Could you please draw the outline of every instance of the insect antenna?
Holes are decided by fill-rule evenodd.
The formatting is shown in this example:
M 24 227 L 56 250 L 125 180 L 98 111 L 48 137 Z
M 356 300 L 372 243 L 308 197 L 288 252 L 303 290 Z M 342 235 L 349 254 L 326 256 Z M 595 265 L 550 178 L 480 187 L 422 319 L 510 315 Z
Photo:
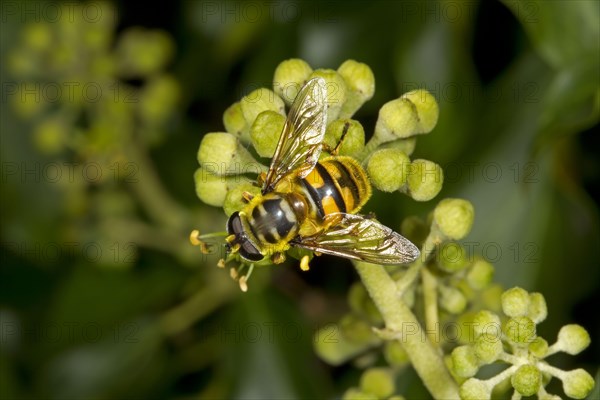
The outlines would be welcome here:
M 193 230 L 190 234 L 189 238 L 192 245 L 199 246 L 202 253 L 205 254 L 211 254 L 210 247 L 212 245 L 204 240 L 217 237 L 225 237 L 229 234 L 226 231 L 210 233 L 208 234 L 200 235 L 199 230 Z

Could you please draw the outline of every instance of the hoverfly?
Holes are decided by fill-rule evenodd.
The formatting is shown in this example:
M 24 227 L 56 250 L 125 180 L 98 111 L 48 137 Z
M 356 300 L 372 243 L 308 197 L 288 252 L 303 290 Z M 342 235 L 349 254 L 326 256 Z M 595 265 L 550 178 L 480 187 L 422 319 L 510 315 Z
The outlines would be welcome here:
M 262 183 L 261 194 L 254 196 L 247 192 L 243 196 L 247 203 L 243 209 L 232 214 L 227 222 L 226 243 L 228 257 L 219 261 L 220 267 L 238 255 L 250 266 L 250 272 L 245 276 L 239 278 L 242 290 L 246 291 L 246 282 L 255 263 L 270 259 L 274 263 L 284 262 L 286 251 L 293 247 L 308 250 L 317 254 L 327 254 L 379 264 L 403 264 L 413 262 L 420 254 L 418 248 L 407 239 L 374 219 L 356 214 L 371 196 L 371 187 L 365 171 L 357 161 L 350 157 L 337 155 L 343 136 L 335 149 L 330 151 L 331 156 L 320 159 L 321 152 L 326 146 L 323 142 L 326 126 L 327 108 L 325 82 L 322 78 L 315 78 L 308 81 L 298 93 L 290 109 L 268 171 L 259 178 Z M 201 244 L 202 237 L 195 230 L 190 238 L 193 244 Z M 309 255 L 303 255 L 300 265 L 303 270 L 308 270 Z M 232 275 L 235 279 L 238 274 L 234 271 Z

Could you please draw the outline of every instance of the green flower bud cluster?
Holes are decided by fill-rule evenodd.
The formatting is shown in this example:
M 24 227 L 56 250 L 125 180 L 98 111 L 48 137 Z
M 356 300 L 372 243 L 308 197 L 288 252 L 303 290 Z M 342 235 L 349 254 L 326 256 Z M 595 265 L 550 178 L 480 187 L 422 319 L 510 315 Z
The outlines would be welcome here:
M 374 186 L 381 191 L 390 192 L 398 191 L 408 195 L 416 201 L 427 201 L 432 199 L 441 191 L 443 184 L 443 170 L 439 165 L 431 161 L 422 159 L 411 160 L 405 150 L 399 146 L 382 148 L 373 152 L 367 160 L 366 167 L 371 181 Z
M 539 398 L 558 398 L 546 392 L 545 387 L 553 376 L 563 382 L 563 390 L 568 397 L 578 399 L 585 398 L 591 391 L 594 385 L 594 379 L 583 369 L 564 371 L 549 364 L 545 358 L 560 351 L 570 354 L 577 354 L 585 349 L 590 343 L 590 338 L 586 330 L 578 325 L 565 325 L 559 332 L 557 342 L 549 346 L 546 340 L 537 335 L 536 325 L 546 319 L 547 311 L 544 297 L 538 293 L 530 293 L 518 287 L 504 291 L 501 297 L 502 311 L 506 320 L 501 323 L 501 315 L 488 311 L 479 311 L 472 320 L 474 337 L 470 344 L 457 347 L 451 353 L 451 370 L 454 375 L 465 380 L 461 386 L 460 391 L 462 399 L 489 399 L 495 386 L 509 378 L 516 397 L 538 395 Z M 481 367 L 499 361 L 509 364 L 509 368 L 488 379 L 479 379 L 475 377 Z
M 68 166 L 58 183 L 64 197 L 62 208 L 69 218 L 63 226 L 64 232 L 57 232 L 79 240 L 91 236 L 96 243 L 109 243 L 138 241 L 129 233 L 135 230 L 139 211 L 132 203 L 132 192 L 136 193 L 147 216 L 166 225 L 177 224 L 184 219 L 182 211 L 159 186 L 160 182 L 152 169 L 145 149 L 163 142 L 176 114 L 181 95 L 180 83 L 166 70 L 174 54 L 174 42 L 167 32 L 136 27 L 125 29 L 117 35 L 117 11 L 111 2 L 100 1 L 93 4 L 94 15 L 78 12 L 64 14 L 50 21 L 28 22 L 22 26 L 20 36 L 5 58 L 7 71 L 15 81 L 8 94 L 9 105 L 31 125 L 32 142 L 38 150 L 59 160 L 58 164 Z M 86 215 L 96 224 L 81 224 L 82 215 Z M 114 264 L 104 256 L 97 264 L 103 266 Z M 142 241 L 151 248 L 161 239 Z M 122 183 L 137 183 L 127 189 Z M 118 266 L 134 266 L 131 261 Z M 128 84 L 133 79 L 137 85 Z
M 459 315 L 466 311 L 469 305 L 479 307 L 483 302 L 482 297 L 489 295 L 493 290 L 492 281 L 494 273 L 494 266 L 479 256 L 471 256 L 467 255 L 466 249 L 457 242 L 450 241 L 442 244 L 437 251 L 437 256 L 434 263 L 429 265 L 438 278 L 439 304 L 440 308 L 451 315 Z
M 314 341 L 317 354 L 326 361 L 335 365 L 339 363 L 347 361 L 366 351 L 382 344 L 382 342 L 378 335 L 373 331 L 372 326 L 378 326 L 382 324 L 382 317 L 369 296 L 364 287 L 361 283 L 355 283 L 350 288 L 347 301 L 350 306 L 350 311 L 342 317 L 337 324 L 339 336 L 339 340 L 322 341 L 316 340 Z M 316 333 L 316 339 L 323 337 L 324 332 L 320 331 Z
M 367 101 L 372 98 L 375 88 L 374 76 L 370 68 L 365 64 L 352 60 L 345 61 L 337 70 L 327 69 L 321 69 L 313 70 L 305 61 L 298 59 L 289 59 L 279 64 L 274 75 L 273 84 L 275 92 L 284 99 L 287 105 L 291 105 L 299 90 L 307 81 L 315 77 L 320 77 L 325 80 L 327 91 L 328 115 L 328 123 L 338 119 L 348 119 Z
M 455 240 L 464 238 L 470 231 L 474 216 L 473 207 L 468 201 L 460 199 L 445 199 L 438 204 L 431 215 L 429 225 L 423 220 L 417 217 L 408 217 L 402 224 L 401 233 L 410 240 L 422 248 L 422 252 L 430 252 L 432 246 L 436 256 L 429 260 L 427 267 L 435 277 L 437 282 L 436 286 L 439 308 L 451 316 L 457 316 L 464 313 L 469 306 L 480 306 L 483 302 L 482 297 L 489 295 L 488 291 L 494 288 L 491 284 L 494 273 L 494 267 L 480 256 L 467 254 L 467 250 Z M 403 274 L 401 272 L 394 276 L 401 282 Z M 405 293 L 410 293 L 409 289 Z
M 367 144 L 361 156 L 366 159 L 366 166 L 373 185 L 380 190 L 388 192 L 399 191 L 408 195 L 417 201 L 427 201 L 433 199 L 440 191 L 443 184 L 443 170 L 439 165 L 431 161 L 422 159 L 410 160 L 410 156 L 414 150 L 416 143 L 416 135 L 428 133 L 434 128 L 438 117 L 438 108 L 437 103 L 431 94 L 424 90 L 417 90 L 405 94 L 398 99 L 388 102 L 381 108 L 373 136 Z
M 174 55 L 174 43 L 166 32 L 135 27 L 123 31 L 118 37 L 114 37 L 116 9 L 109 2 L 96 3 L 94 8 L 100 8 L 98 17 L 91 20 L 81 13 L 75 13 L 68 18 L 59 18 L 55 21 L 31 23 L 24 26 L 20 43 L 8 54 L 8 70 L 18 81 L 15 92 L 11 94 L 10 101 L 16 112 L 25 118 L 34 119 L 34 142 L 40 151 L 50 154 L 60 154 L 68 149 L 78 153 L 78 160 L 92 158 L 95 162 L 118 155 L 125 142 L 131 139 L 131 132 L 136 131 L 138 137 L 151 146 L 164 141 L 168 121 L 172 120 L 180 98 L 180 86 L 173 76 L 163 71 Z M 124 81 L 133 78 L 142 82 L 138 89 Z
M 435 197 L 441 190 L 443 183 L 443 170 L 439 165 L 431 161 L 422 159 L 410 160 L 410 156 L 415 148 L 417 135 L 429 133 L 436 125 L 439 113 L 437 103 L 434 97 L 425 90 L 415 90 L 385 104 L 380 110 L 374 134 L 359 157 L 364 159 L 370 177 L 373 184 L 377 189 L 388 192 L 399 191 L 408 195 L 417 201 L 428 201 Z
M 215 132 L 204 135 L 198 151 L 197 159 L 200 166 L 194 175 L 197 196 L 207 204 L 224 208 L 228 215 L 244 206 L 242 193 L 248 192 L 254 195 L 258 194 L 259 190 L 246 175 L 251 174 L 255 176 L 266 171 L 266 167 L 254 159 L 248 150 L 242 145 L 237 137 L 229 133 Z
M 450 242 L 445 249 L 438 249 L 440 265 L 440 269 L 450 273 L 457 272 L 464 269 L 467 265 L 466 253 L 462 247 L 454 242 L 464 238 L 469 234 L 474 220 L 474 208 L 468 200 L 448 198 L 439 202 L 432 213 L 430 213 L 426 220 L 416 216 L 408 216 L 401 225 L 401 233 L 428 254 L 445 243 Z M 485 267 L 478 267 L 476 272 L 472 275 L 474 285 L 479 278 L 484 278 L 483 286 L 487 285 L 486 275 L 483 271 Z
M 336 154 L 354 157 L 360 160 L 368 157 L 365 166 L 374 186 L 386 192 L 398 191 L 407 194 L 417 201 L 427 201 L 438 195 L 443 183 L 443 172 L 440 166 L 428 160 L 409 160 L 416 143 L 415 135 L 426 133 L 432 130 L 437 120 L 438 108 L 434 98 L 427 91 L 415 91 L 406 94 L 396 101 L 388 103 L 380 113 L 378 125 L 380 133 L 376 132 L 369 145 L 365 147 L 365 131 L 360 122 L 351 118 L 358 109 L 374 95 L 375 81 L 371 69 L 365 64 L 352 60 L 347 60 L 337 69 L 314 69 L 305 61 L 298 59 L 290 59 L 279 63 L 273 75 L 273 90 L 265 88 L 256 89 L 228 108 L 223 115 L 223 122 L 226 132 L 240 141 L 242 145 L 234 145 L 240 152 L 239 159 L 248 159 L 249 153 L 241 148 L 250 144 L 258 156 L 265 159 L 272 158 L 285 122 L 286 108 L 291 106 L 300 88 L 310 79 L 319 77 L 324 80 L 327 92 L 327 125 L 324 140 L 323 158 L 335 148 Z M 237 186 L 231 180 L 223 179 L 218 194 L 211 192 L 217 189 L 213 179 L 210 189 L 210 205 L 224 205 L 228 214 L 242 203 L 234 199 L 226 200 L 227 194 Z M 264 172 L 264 168 L 251 159 L 255 172 Z M 203 201 L 206 197 L 207 189 L 199 188 L 197 192 Z M 212 172 L 214 175 L 227 176 L 236 174 Z M 213 152 L 212 146 L 209 151 L 200 150 L 199 154 Z M 224 140 L 231 146 L 231 140 L 220 136 Z M 238 179 L 242 183 L 248 183 L 243 179 Z M 199 157 L 201 165 L 205 162 Z M 237 175 L 246 175 L 243 171 Z M 224 161 L 226 166 L 232 164 Z
M 351 388 L 346 391 L 342 397 L 344 400 L 365 399 L 372 399 L 376 400 L 380 399 L 397 400 L 405 399 L 401 396 L 393 395 L 396 389 L 395 380 L 395 375 L 394 371 L 387 368 L 377 367 L 373 367 L 364 371 L 360 379 L 359 388 Z
M 433 220 L 432 231 L 442 240 L 460 240 L 467 236 L 471 229 L 474 219 L 474 209 L 471 203 L 462 199 L 456 199 L 448 198 L 439 202 L 433 213 Z

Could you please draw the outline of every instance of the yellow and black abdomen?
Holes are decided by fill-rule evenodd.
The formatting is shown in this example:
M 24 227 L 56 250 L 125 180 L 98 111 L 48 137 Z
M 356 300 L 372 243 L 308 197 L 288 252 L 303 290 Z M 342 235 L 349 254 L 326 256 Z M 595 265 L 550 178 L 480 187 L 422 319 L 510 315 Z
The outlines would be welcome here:
M 371 187 L 364 169 L 353 158 L 341 156 L 337 157 L 330 157 L 318 162 L 313 170 L 304 178 L 300 180 L 300 188 L 309 202 L 309 214 L 322 222 L 326 215 L 337 213 L 348 213 L 353 214 L 359 211 L 371 195 Z

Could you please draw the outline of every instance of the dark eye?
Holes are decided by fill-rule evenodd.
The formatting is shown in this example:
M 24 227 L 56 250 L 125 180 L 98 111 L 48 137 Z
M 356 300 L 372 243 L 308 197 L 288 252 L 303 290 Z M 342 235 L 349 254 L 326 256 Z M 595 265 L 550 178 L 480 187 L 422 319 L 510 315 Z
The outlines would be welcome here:
M 246 239 L 242 244 L 239 253 L 243 258 L 253 262 L 262 260 L 264 256 L 260 252 L 250 241 Z
M 234 212 L 230 217 L 227 224 L 227 230 L 229 234 L 235 234 L 235 240 L 231 243 L 239 243 L 240 245 L 239 254 L 245 259 L 253 262 L 262 260 L 264 257 L 259 250 L 248 238 L 246 234 L 240 217 L 238 212 Z
M 227 224 L 227 230 L 229 234 L 235 234 L 236 236 L 242 232 L 243 228 L 240 217 L 239 216 L 239 212 L 234 212 L 230 217 Z

